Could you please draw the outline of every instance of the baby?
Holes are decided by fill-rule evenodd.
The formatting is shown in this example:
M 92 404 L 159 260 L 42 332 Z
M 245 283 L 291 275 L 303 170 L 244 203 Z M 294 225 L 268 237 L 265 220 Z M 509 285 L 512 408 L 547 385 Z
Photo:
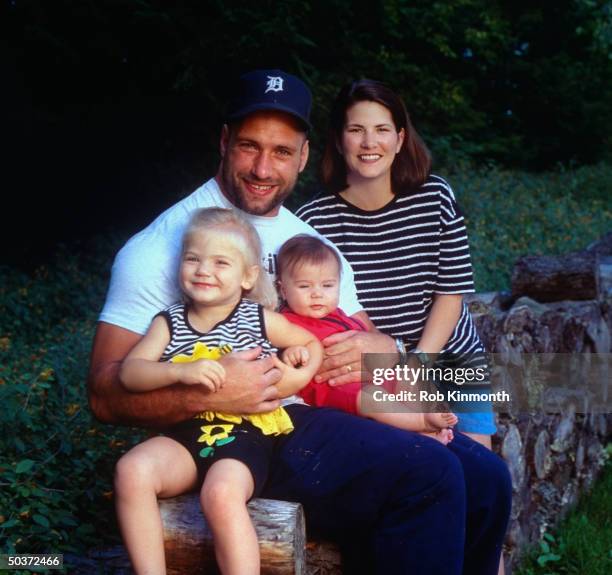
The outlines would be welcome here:
M 367 331 L 365 326 L 355 318 L 347 316 L 338 306 L 340 278 L 340 260 L 335 250 L 317 237 L 302 234 L 293 237 L 282 246 L 277 257 L 277 271 L 280 292 L 286 304 L 281 312 L 288 320 L 305 328 L 322 340 L 335 333 L 350 330 Z M 452 427 L 458 422 L 457 416 L 451 413 L 399 413 L 366 411 L 362 409 L 364 394 L 373 389 L 360 383 L 345 384 L 336 387 L 313 380 L 298 393 L 308 404 L 320 407 L 332 407 L 363 416 L 406 430 L 421 432 L 445 444 L 453 439 Z M 306 365 L 309 360 L 308 350 L 300 345 L 286 349 L 283 359 L 294 367 Z

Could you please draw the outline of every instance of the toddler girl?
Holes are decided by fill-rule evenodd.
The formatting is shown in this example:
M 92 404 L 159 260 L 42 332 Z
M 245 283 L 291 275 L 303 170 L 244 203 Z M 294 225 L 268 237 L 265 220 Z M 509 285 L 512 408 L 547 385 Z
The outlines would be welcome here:
M 166 437 L 156 437 L 139 444 L 123 456 L 117 464 L 115 483 L 117 513 L 123 537 L 136 573 L 165 573 L 162 526 L 157 499 L 179 495 L 201 485 L 201 504 L 214 538 L 217 561 L 223 574 L 259 574 L 259 550 L 256 535 L 246 508 L 249 499 L 259 494 L 266 479 L 275 437 L 292 431 L 291 404 L 302 401 L 293 395 L 308 383 L 322 362 L 322 347 L 312 334 L 269 309 L 275 306 L 276 294 L 269 278 L 261 269 L 261 248 L 257 232 L 250 223 L 233 210 L 210 208 L 196 211 L 184 236 L 179 279 L 185 302 L 173 305 L 154 318 L 148 331 L 123 362 L 120 375 L 123 384 L 129 391 L 142 392 L 175 384 L 204 385 L 212 394 L 224 385 L 225 372 L 220 362 L 214 361 L 225 353 L 261 347 L 263 355 L 275 354 L 276 349 L 299 345 L 308 364 L 298 369 L 276 360 L 283 377 L 277 384 L 284 406 L 266 414 L 240 416 L 207 411 L 166 431 Z
M 292 323 L 305 327 L 321 340 L 334 333 L 349 330 L 366 331 L 365 327 L 357 319 L 349 317 L 339 308 L 340 260 L 335 250 L 316 237 L 300 234 L 285 242 L 279 252 L 277 262 L 280 291 L 287 305 L 281 311 Z M 366 416 L 381 422 L 403 429 L 425 433 L 445 444 L 453 439 L 452 429 L 459 419 L 453 413 L 401 413 L 365 411 L 362 407 L 362 395 L 369 390 L 360 383 L 347 384 L 333 387 L 326 383 L 318 383 L 313 380 L 299 393 L 309 405 L 334 407 L 348 412 Z M 293 366 L 306 365 L 307 350 L 293 348 L 286 351 L 283 359 Z

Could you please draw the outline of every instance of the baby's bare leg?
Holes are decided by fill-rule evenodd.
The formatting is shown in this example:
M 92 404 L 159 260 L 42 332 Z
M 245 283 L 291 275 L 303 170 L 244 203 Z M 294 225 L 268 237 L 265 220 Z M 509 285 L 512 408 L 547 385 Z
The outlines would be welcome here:
M 439 412 L 437 413 L 424 413 L 425 424 L 427 429 L 424 433 L 446 445 L 453 440 L 454 436 L 452 428 L 459 421 L 455 414 L 447 412 Z
M 223 575 L 241 575 L 258 574 L 260 570 L 260 560 L 258 540 L 254 528 L 247 510 L 246 505 L 254 490 L 254 482 L 250 471 L 244 463 L 234 459 L 222 459 L 213 464 L 208 471 L 201 492 L 201 505 L 213 535 L 217 562 Z
M 437 429 L 442 429 L 454 426 L 458 422 L 458 418 L 455 414 L 448 412 L 439 412 L 437 413 L 424 413 L 425 423 L 429 431 Z
M 154 437 L 133 448 L 118 461 L 115 472 L 115 489 L 116 511 L 122 534 L 135 574 L 166 574 L 162 526 L 157 497 L 171 497 L 185 492 L 194 487 L 197 477 L 196 467 L 191 455 L 181 444 L 167 437 Z
M 453 429 L 448 428 L 444 428 L 446 429 L 441 429 L 435 432 L 420 432 L 424 435 L 426 435 L 446 445 L 452 441 L 454 437 Z
M 367 388 L 360 391 L 356 398 L 356 409 L 358 414 L 398 428 L 410 431 L 423 431 L 425 428 L 425 421 L 422 413 L 381 411 L 382 412 L 371 411 L 362 409 L 364 405 L 372 405 L 374 401 L 365 396 L 373 389 Z
M 457 416 L 451 413 L 389 412 L 382 412 L 368 411 L 367 413 L 362 410 L 362 394 L 369 391 L 361 391 L 357 399 L 357 411 L 361 415 L 392 426 L 405 430 L 418 432 L 431 437 L 446 445 L 453 439 L 453 432 L 448 428 L 456 424 L 458 420 Z

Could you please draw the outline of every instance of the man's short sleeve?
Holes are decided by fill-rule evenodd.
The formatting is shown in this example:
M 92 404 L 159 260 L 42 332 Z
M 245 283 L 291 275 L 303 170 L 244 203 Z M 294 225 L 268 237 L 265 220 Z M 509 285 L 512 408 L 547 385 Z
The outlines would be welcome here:
M 334 244 L 322 236 L 318 236 L 333 247 L 340 257 L 342 265 L 339 306 L 347 315 L 351 316 L 358 312 L 363 311 L 363 307 L 358 301 L 356 288 L 354 280 L 354 273 L 349 263 Z
M 438 272 L 434 292 L 444 294 L 451 294 L 474 293 L 473 273 L 470 257 L 468 238 L 463 215 L 451 189 L 446 183 L 441 192 L 441 223 L 440 252 Z
M 146 235 L 139 235 L 132 238 L 118 253 L 112 267 L 110 284 L 105 304 L 100 315 L 99 320 L 142 334 L 146 333 L 150 323 L 156 314 L 178 300 L 179 292 L 177 276 L 179 254 L 170 249 L 153 249 L 147 244 Z
M 336 251 L 340 258 L 342 266 L 339 299 L 339 307 L 348 315 L 352 315 L 364 309 L 358 300 L 353 271 L 349 263 L 332 241 L 325 237 L 309 224 L 287 210 L 283 208 L 278 219 L 274 224 L 265 222 L 265 218 L 259 218 L 260 226 L 265 223 L 266 227 L 262 229 L 258 228 L 264 247 L 264 254 L 267 250 L 276 255 L 284 242 L 296 235 L 302 233 L 318 237 Z M 272 224 L 276 227 L 271 228 Z

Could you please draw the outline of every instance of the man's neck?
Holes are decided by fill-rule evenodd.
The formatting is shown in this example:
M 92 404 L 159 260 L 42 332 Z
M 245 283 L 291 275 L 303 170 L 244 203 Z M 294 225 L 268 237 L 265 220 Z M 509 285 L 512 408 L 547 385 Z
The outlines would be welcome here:
M 224 188 L 221 171 L 221 167 L 219 167 L 218 171 L 214 178 L 221 192 L 226 199 L 233 205 L 232 199 L 229 197 Z

